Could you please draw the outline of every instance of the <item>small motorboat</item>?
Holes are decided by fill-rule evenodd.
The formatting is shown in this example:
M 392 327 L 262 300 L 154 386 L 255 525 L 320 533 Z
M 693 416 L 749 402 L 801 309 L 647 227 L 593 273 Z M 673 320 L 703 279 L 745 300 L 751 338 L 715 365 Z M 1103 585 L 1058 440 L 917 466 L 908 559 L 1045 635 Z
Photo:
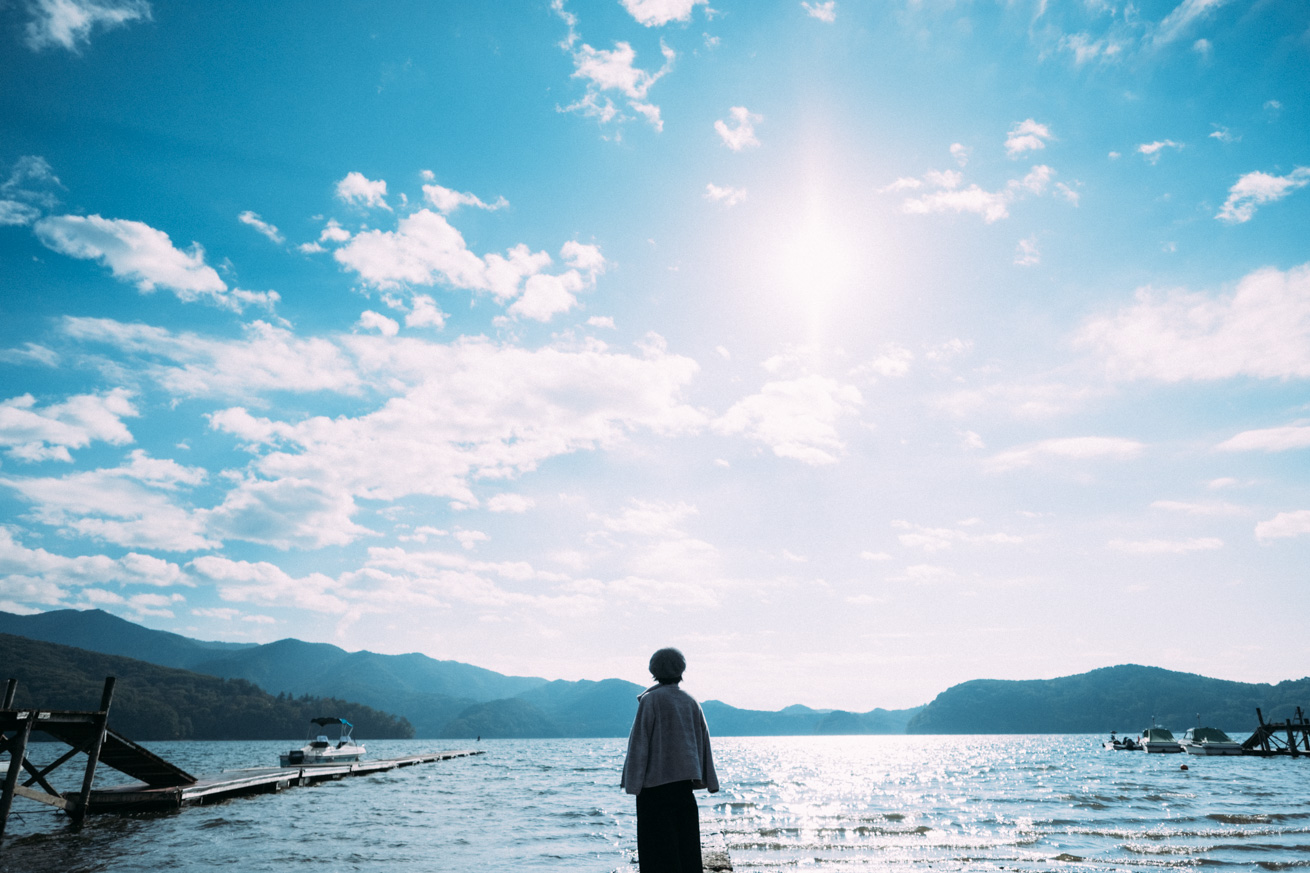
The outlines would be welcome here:
M 1129 736 L 1117 737 L 1116 732 L 1112 731 L 1109 739 L 1103 743 L 1103 748 L 1110 750 L 1133 751 L 1138 751 L 1142 750 L 1142 745 L 1136 740 Z
M 1206 727 L 1189 728 L 1180 743 L 1184 751 L 1190 754 L 1199 755 L 1243 755 L 1241 744 L 1233 740 L 1225 733 L 1218 729 Z
M 309 739 L 302 748 L 289 751 L 280 755 L 280 766 L 325 765 L 357 762 L 366 751 L 365 747 L 356 743 L 351 736 L 353 725 L 345 719 L 334 717 L 320 717 L 311 720 Z M 333 738 L 322 732 L 332 725 L 337 727 L 337 736 Z
M 1174 737 L 1170 730 L 1154 725 L 1143 731 L 1141 737 L 1141 747 L 1148 753 L 1180 753 L 1184 750 L 1181 745 Z

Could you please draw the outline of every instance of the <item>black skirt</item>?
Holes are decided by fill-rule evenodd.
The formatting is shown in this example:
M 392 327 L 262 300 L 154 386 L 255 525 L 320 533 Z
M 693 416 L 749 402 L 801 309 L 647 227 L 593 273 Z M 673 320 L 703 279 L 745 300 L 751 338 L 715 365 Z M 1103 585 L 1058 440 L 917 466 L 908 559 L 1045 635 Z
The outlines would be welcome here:
M 703 873 L 698 812 L 691 781 L 682 781 L 644 788 L 636 797 L 638 855 L 640 873 Z

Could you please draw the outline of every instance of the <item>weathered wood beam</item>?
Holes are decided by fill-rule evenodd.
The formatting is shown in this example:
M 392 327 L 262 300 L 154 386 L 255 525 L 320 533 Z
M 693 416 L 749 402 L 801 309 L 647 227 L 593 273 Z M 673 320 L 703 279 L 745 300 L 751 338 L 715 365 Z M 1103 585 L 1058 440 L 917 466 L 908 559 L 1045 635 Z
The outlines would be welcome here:
M 22 767 L 28 742 L 36 716 L 36 712 L 29 712 L 26 718 L 18 728 L 17 735 L 9 745 L 11 760 L 0 793 L 0 840 L 3 839 L 5 828 L 17 785 L 19 775 L 22 771 Z
M 17 679 L 10 677 L 7 681 L 6 688 L 3 700 L 3 705 L 0 705 L 0 709 L 8 710 L 12 708 L 13 701 L 15 697 L 17 685 Z
M 32 789 L 22 785 L 16 785 L 14 791 L 16 795 L 52 806 L 66 811 L 72 805 L 70 801 L 56 794 L 50 794 Z
M 108 713 L 112 701 L 116 679 L 112 676 L 105 679 L 101 702 L 96 721 L 96 730 L 92 744 L 88 752 L 88 760 L 82 786 L 77 803 L 72 812 L 75 827 L 80 827 L 84 821 L 89 804 L 96 768 L 98 764 L 107 729 Z

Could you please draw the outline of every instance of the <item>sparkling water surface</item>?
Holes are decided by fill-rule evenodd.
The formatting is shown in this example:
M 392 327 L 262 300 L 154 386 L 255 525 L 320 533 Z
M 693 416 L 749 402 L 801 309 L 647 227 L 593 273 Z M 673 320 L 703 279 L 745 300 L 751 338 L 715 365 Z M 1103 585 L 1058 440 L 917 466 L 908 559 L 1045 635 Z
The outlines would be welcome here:
M 738 873 L 797 870 L 1036 871 L 1192 869 L 1279 870 L 1310 866 L 1310 761 L 1111 752 L 1100 748 L 1100 736 L 851 737 L 717 738 L 714 743 L 723 792 L 698 792 L 703 826 L 722 830 Z M 610 739 L 483 741 L 484 756 L 449 760 L 161 814 L 93 817 L 79 834 L 70 831 L 63 816 L 18 797 L 0 858 L 1 871 L 237 871 L 350 870 L 459 873 L 546 870 L 631 873 L 635 833 L 634 802 L 617 787 L 625 743 Z M 274 763 L 287 742 L 146 743 L 193 774 Z M 370 759 L 476 746 L 466 741 L 368 741 Z M 35 746 L 36 760 L 51 760 L 62 750 L 53 744 Z

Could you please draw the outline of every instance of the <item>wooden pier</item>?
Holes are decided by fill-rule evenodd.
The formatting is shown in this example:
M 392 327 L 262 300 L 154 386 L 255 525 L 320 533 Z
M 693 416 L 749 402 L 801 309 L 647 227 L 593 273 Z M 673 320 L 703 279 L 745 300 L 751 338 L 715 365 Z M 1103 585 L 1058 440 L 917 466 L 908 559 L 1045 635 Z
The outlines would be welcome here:
M 1293 757 L 1310 756 L 1310 722 L 1305 717 L 1301 708 L 1297 707 L 1294 718 L 1290 718 L 1281 723 L 1272 722 L 1266 723 L 1260 708 L 1256 710 L 1259 727 L 1242 745 L 1244 754 L 1260 756 L 1289 756 Z
M 64 810 L 79 827 L 87 814 L 177 809 L 250 794 L 271 793 L 287 788 L 351 776 L 366 775 L 429 762 L 483 754 L 476 750 L 446 751 L 404 757 L 328 765 L 311 765 L 233 770 L 206 777 L 193 776 L 108 727 L 108 716 L 116 680 L 110 676 L 105 682 L 99 711 L 16 710 L 12 707 L 18 682 L 9 679 L 0 709 L 0 753 L 9 752 L 9 765 L 0 790 L 0 840 L 15 796 L 22 797 Z M 39 771 L 26 757 L 27 748 L 33 732 L 44 733 L 70 746 L 67 752 Z M 80 792 L 58 792 L 46 777 L 80 753 L 88 756 Z M 97 765 L 103 764 L 140 781 L 135 783 L 98 789 L 93 788 Z M 29 778 L 19 783 L 25 772 Z

